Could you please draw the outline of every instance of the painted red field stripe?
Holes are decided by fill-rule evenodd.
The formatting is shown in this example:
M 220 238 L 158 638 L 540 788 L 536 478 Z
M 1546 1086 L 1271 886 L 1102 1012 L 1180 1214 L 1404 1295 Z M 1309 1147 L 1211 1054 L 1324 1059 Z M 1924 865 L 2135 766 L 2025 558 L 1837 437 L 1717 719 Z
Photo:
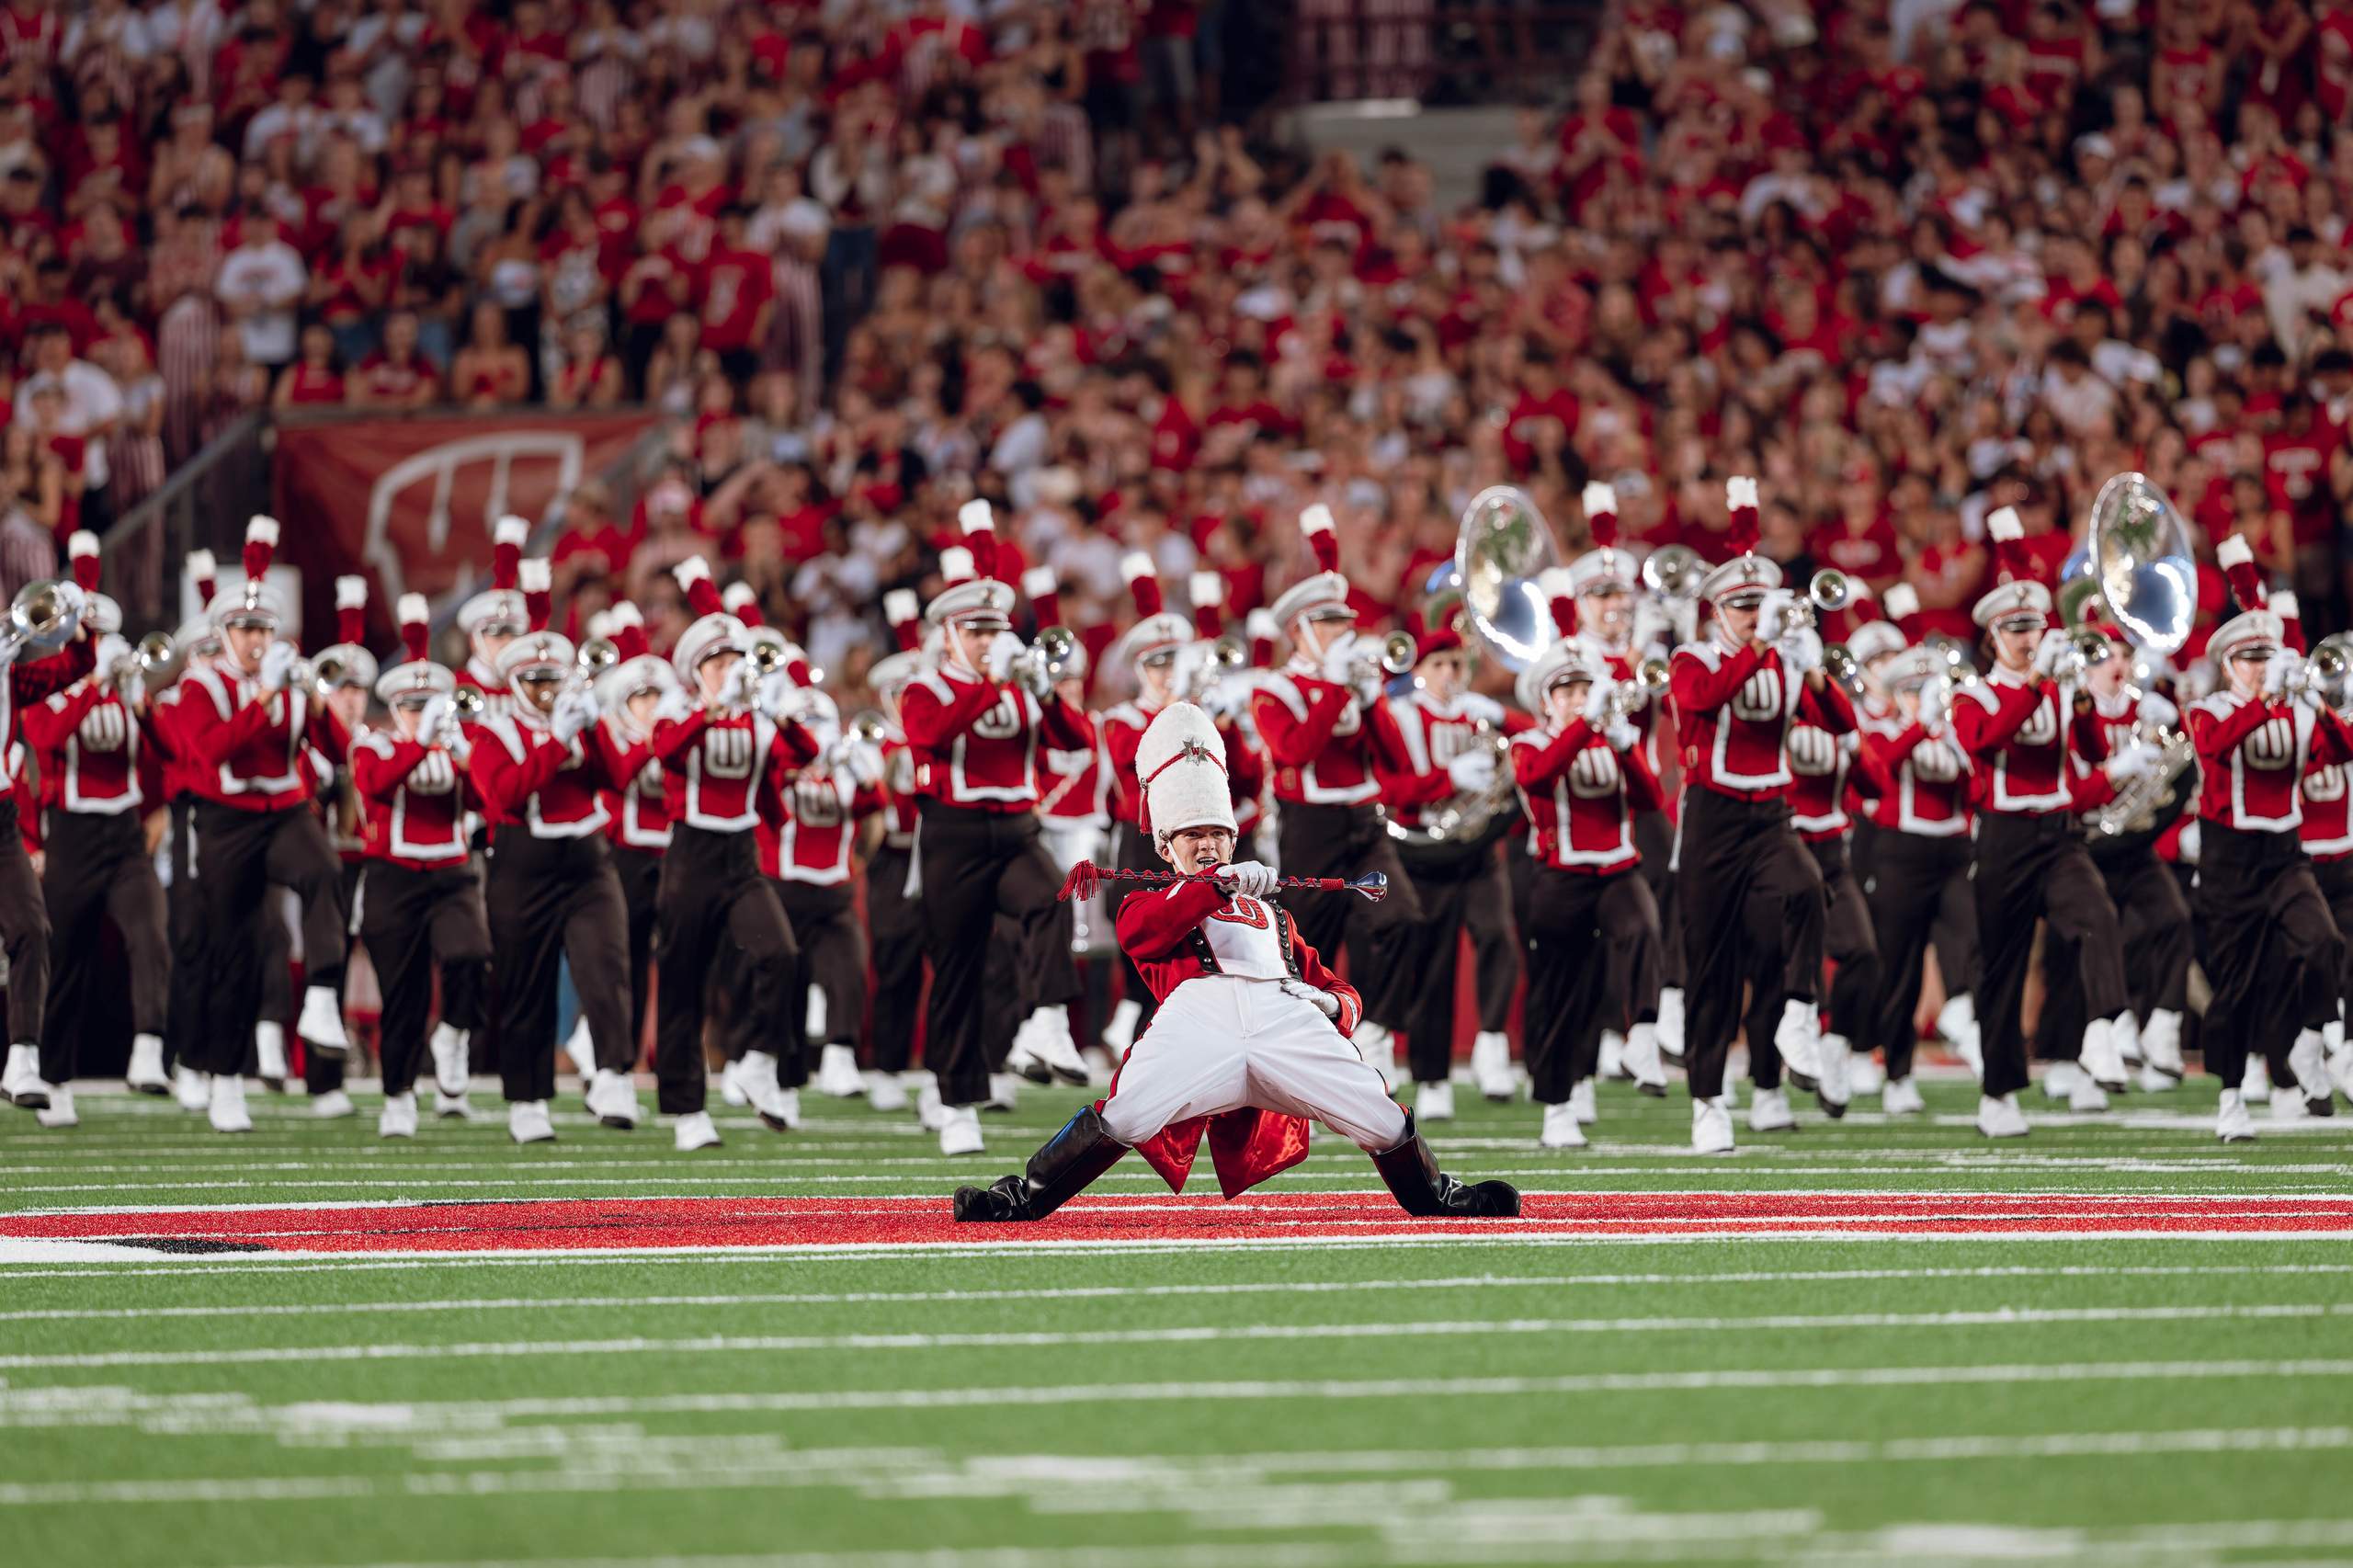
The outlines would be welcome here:
M 816 1246 L 1051 1239 L 1107 1242 L 1344 1237 L 1371 1231 L 1478 1234 L 1496 1227 L 1482 1222 L 1408 1221 L 1380 1195 L 1298 1193 L 1257 1196 L 1230 1204 L 1209 1199 L 1108 1197 L 1079 1199 L 1040 1226 L 956 1226 L 943 1199 L 783 1198 L 608 1199 L 206 1210 L 111 1211 L 0 1217 L 0 1238 L 131 1242 L 169 1251 L 436 1252 Z M 2253 1234 L 2353 1231 L 2353 1199 L 2106 1197 L 2060 1194 L 1585 1194 L 1532 1195 L 1513 1230 L 1581 1235 L 1753 1234 L 1782 1228 L 1873 1234 L 2036 1232 L 2228 1232 Z

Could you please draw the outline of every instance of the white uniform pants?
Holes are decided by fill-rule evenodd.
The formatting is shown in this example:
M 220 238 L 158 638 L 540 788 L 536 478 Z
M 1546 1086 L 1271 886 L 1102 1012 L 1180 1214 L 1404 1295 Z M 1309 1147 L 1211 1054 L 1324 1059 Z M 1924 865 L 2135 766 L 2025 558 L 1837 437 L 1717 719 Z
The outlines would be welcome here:
M 1127 1058 L 1100 1112 L 1109 1136 L 1130 1145 L 1147 1140 L 1173 1122 L 1245 1107 L 1313 1119 L 1372 1153 L 1394 1149 L 1404 1132 L 1404 1113 L 1390 1097 L 1381 1075 L 1313 1004 L 1283 992 L 1277 982 L 1203 975 L 1183 983 L 1164 1001 Z

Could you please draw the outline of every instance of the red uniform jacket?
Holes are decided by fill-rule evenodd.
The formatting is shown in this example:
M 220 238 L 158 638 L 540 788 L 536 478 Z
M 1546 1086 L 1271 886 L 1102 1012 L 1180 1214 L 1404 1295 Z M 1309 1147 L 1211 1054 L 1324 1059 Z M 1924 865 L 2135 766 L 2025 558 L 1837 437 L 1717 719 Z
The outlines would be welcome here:
M 710 832 L 726 833 L 751 830 L 761 818 L 763 796 L 781 788 L 792 774 L 816 756 L 820 748 L 813 735 L 796 721 L 779 725 L 756 711 L 733 711 L 718 717 L 698 707 L 683 718 L 656 717 L 650 744 L 652 756 L 661 763 L 674 823 Z M 630 777 L 634 766 L 616 777 Z
M 857 788 L 846 776 L 803 774 L 781 791 L 782 819 L 772 825 L 765 817 L 755 832 L 762 872 L 771 879 L 823 886 L 839 886 L 848 882 L 858 824 L 882 807 L 882 797 L 879 790 Z
M 413 870 L 440 869 L 465 864 L 468 850 L 465 815 L 474 802 L 466 773 L 448 749 L 401 739 L 388 730 L 369 730 L 353 741 L 349 767 L 363 817 L 362 848 L 366 858 Z
M 2201 821 L 2244 831 L 2299 832 L 2302 824 L 2303 778 L 2308 770 L 2342 764 L 2353 757 L 2353 733 L 2334 712 L 2308 704 L 2247 699 L 2221 690 L 2191 705 L 2185 716 L 2188 735 L 2196 747 L 2203 777 L 2198 812 Z
M 1098 744 L 1079 750 L 1047 749 L 1042 756 L 1042 792 L 1038 810 L 1041 818 L 1057 824 L 1109 827 L 1112 773 Z
M 1866 720 L 1861 741 L 1864 757 L 1885 782 L 1881 792 L 1870 800 L 1867 809 L 1872 824 L 1883 829 L 1931 837 L 1949 837 L 1967 834 L 1970 823 L 1968 801 L 1973 783 L 1969 758 L 1949 733 L 1931 737 L 1919 722 L 1905 724 L 1892 716 Z
M 1040 744 L 1063 750 L 1091 750 L 1095 743 L 1093 724 L 1084 712 L 1053 695 L 1042 704 L 1026 689 L 977 677 L 952 666 L 944 666 L 912 682 L 901 700 L 904 728 L 915 759 L 918 790 L 935 801 L 962 808 L 1005 813 L 1034 810 L 1040 799 L 1038 752 Z
M 1349 687 L 1323 679 L 1313 665 L 1296 658 L 1288 668 L 1264 676 L 1253 698 L 1253 715 L 1275 770 L 1274 793 L 1279 802 L 1313 805 L 1356 805 L 1370 802 L 1382 796 L 1381 774 L 1408 778 L 1416 772 L 1387 701 L 1361 706 Z M 1425 799 L 1443 798 L 1442 790 Z
M 1623 754 L 1610 747 L 1601 732 L 1577 717 L 1557 733 L 1542 728 L 1522 732 L 1511 740 L 1510 764 L 1533 837 L 1530 846 L 1540 864 L 1570 872 L 1599 876 L 1630 870 L 1640 859 L 1631 831 L 1636 813 L 1663 807 L 1665 792 L 1638 744 Z
M 1787 794 L 1792 781 L 1785 753 L 1786 732 L 1799 710 L 1805 682 L 1786 677 L 1778 649 L 1728 648 L 1718 635 L 1677 648 L 1671 661 L 1670 687 L 1678 716 L 1678 735 L 1687 783 L 1743 800 L 1765 800 Z
M 256 678 L 240 673 L 224 655 L 190 665 L 180 682 L 178 737 L 183 741 L 187 787 L 202 799 L 236 809 L 259 812 L 295 809 L 309 803 L 313 785 L 305 752 L 313 740 L 308 697 L 300 691 L 264 692 Z M 339 738 L 332 747 L 337 756 L 343 750 Z M 320 730 L 332 728 L 331 716 Z
M 491 832 L 517 825 L 538 839 L 578 838 L 600 831 L 608 819 L 600 795 L 631 774 L 642 759 L 619 752 L 603 725 L 591 725 L 568 745 L 557 742 L 536 712 L 527 719 L 519 712 L 474 726 L 469 772 Z
M 2075 729 L 2062 713 L 2062 692 L 2055 683 L 1999 670 L 1956 693 L 1951 718 L 1955 733 L 1978 776 L 1977 809 L 2001 814 L 2033 815 L 2087 811 L 2113 797 L 2106 774 L 2089 765 L 2105 759 L 2105 753 L 2078 756 L 2075 748 L 2097 733 Z
M 625 756 L 642 755 L 642 762 L 620 788 L 609 792 L 605 803 L 609 819 L 604 831 L 611 844 L 659 855 L 671 843 L 671 812 L 662 764 L 652 756 L 649 749 L 631 744 L 608 719 L 599 722 L 607 728 L 611 744 Z
M 2307 854 L 2316 862 L 2334 862 L 2353 854 L 2353 793 L 2347 790 L 2348 769 L 2344 764 L 2331 763 L 2311 769 L 2302 779 L 2302 822 L 2299 836 Z
M 26 741 L 40 760 L 43 801 L 72 812 L 111 815 L 140 809 L 142 799 L 140 755 L 142 724 L 112 687 L 84 681 L 23 711 L 20 721 Z
M 888 847 L 904 850 L 913 848 L 919 800 L 915 756 L 902 732 L 893 729 L 883 742 L 884 768 L 883 808 L 886 812 L 884 842 Z
M 1446 771 L 1449 764 L 1472 748 L 1482 729 L 1506 735 L 1529 728 L 1530 721 L 1507 711 L 1491 699 L 1474 694 L 1459 696 L 1448 704 L 1440 705 L 1417 688 L 1386 702 L 1413 770 L 1408 776 L 1382 775 L 1389 814 L 1403 824 L 1419 825 L 1426 806 L 1448 801 L 1456 791 Z

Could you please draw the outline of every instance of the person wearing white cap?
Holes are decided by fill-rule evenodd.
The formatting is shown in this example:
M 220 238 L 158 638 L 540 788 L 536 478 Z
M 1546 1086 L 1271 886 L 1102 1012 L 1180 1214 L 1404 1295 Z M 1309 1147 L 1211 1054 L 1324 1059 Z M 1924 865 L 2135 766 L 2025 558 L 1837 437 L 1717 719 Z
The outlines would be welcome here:
M 2077 815 L 2112 798 L 2115 788 L 2153 769 L 2155 749 L 2138 741 L 2105 761 L 2078 750 L 2086 734 L 2070 722 L 2078 684 L 2068 633 L 2049 625 L 2052 597 L 2022 550 L 2023 527 L 2013 509 L 2005 506 L 1988 517 L 1988 527 L 2005 579 L 1978 600 L 1972 618 L 1984 629 L 1994 657 L 1991 675 L 1966 687 L 1952 701 L 1952 727 L 1980 778 L 1974 882 L 1984 970 L 1978 991 L 1984 1070 L 1977 1128 L 1987 1138 L 2023 1136 L 2029 1130 L 2016 1096 L 2029 1080 L 2021 1009 L 2038 921 L 2075 948 L 2086 1017 L 2071 1108 L 2105 1109 L 2109 1092 L 2123 1090 L 2127 1080 L 2113 1025 L 2130 1006 L 2116 911 L 2083 840 Z
M 916 593 L 902 587 L 884 594 L 883 606 L 899 650 L 873 664 L 866 679 L 884 721 L 883 833 L 866 867 L 868 932 L 873 983 L 870 1018 L 871 1047 L 868 1097 L 874 1110 L 904 1111 L 912 1096 L 923 1096 L 926 1130 L 938 1132 L 945 1117 L 936 1086 L 911 1070 L 924 974 L 923 932 L 919 908 L 906 892 L 915 844 L 919 801 L 914 761 L 901 719 L 901 698 L 920 672 L 921 612 Z
M 1355 1038 L 1366 1055 L 1389 1079 L 1396 1073 L 1394 1031 L 1402 1028 L 1416 981 L 1404 957 L 1413 929 L 1422 916 L 1420 903 L 1379 810 L 1384 774 L 1406 778 L 1417 773 L 1383 695 L 1386 677 L 1376 646 L 1358 637 L 1348 580 L 1339 572 L 1337 536 L 1330 509 L 1319 503 L 1303 509 L 1299 524 L 1320 568 L 1279 595 L 1270 613 L 1293 647 L 1286 666 L 1260 678 L 1253 697 L 1251 713 L 1273 766 L 1280 861 L 1290 874 L 1352 877 L 1377 870 L 1388 877 L 1388 897 L 1374 905 L 1330 899 L 1308 903 L 1301 916 L 1305 940 L 1318 951 L 1336 953 L 1346 941 L 1351 972 L 1365 978 L 1366 1024 Z
M 2302 778 L 2310 768 L 2353 762 L 2353 728 L 2326 706 L 2313 687 L 2304 656 L 2287 645 L 2280 617 L 2267 608 L 2263 585 L 2243 537 L 2234 535 L 2216 552 L 2243 609 L 2211 636 L 2207 651 L 2224 673 L 2224 687 L 2190 706 L 2185 721 L 2201 768 L 2200 860 L 2195 897 L 2202 966 L 2212 988 L 2200 1035 L 2207 1070 L 2222 1083 L 2216 1131 L 2222 1142 L 2250 1141 L 2256 1133 L 2240 1089 L 2246 1059 L 2256 1052 L 2270 1060 L 2275 1119 L 2334 1113 L 2334 1087 L 2324 1059 L 2323 1028 L 2335 1018 L 2342 941 L 2299 838 Z
M 1399 1205 L 1416 1217 L 1511 1217 L 1520 1212 L 1519 1194 L 1505 1182 L 1463 1183 L 1440 1173 L 1426 1142 L 1348 1037 L 1363 1018 L 1357 993 L 1330 971 L 1273 895 L 1279 878 L 1263 863 L 1233 863 L 1234 824 L 1219 733 L 1205 710 L 1179 701 L 1154 717 L 1137 756 L 1145 798 L 1143 824 L 1178 880 L 1123 904 L 1118 932 L 1162 1003 L 1153 1028 L 1133 1045 L 1106 1098 L 1080 1111 L 1031 1158 L 1024 1173 L 955 1191 L 952 1210 L 960 1221 L 1017 1222 L 1041 1221 L 1134 1148 L 1177 1187 L 1208 1131 L 1222 1188 L 1229 1198 L 1293 1165 L 1307 1153 L 1308 1119 L 1319 1120 L 1368 1153 Z
M 626 910 L 631 1003 L 627 1061 L 607 1068 L 597 1062 L 594 1038 L 584 1014 L 566 1047 L 576 1065 L 585 1059 L 589 1086 L 597 1091 L 594 1110 L 605 1125 L 623 1130 L 634 1127 L 639 1116 L 633 1072 L 651 996 L 649 989 L 661 868 L 672 836 L 669 804 L 661 765 L 647 753 L 631 777 L 607 800 L 607 836 Z M 617 660 L 593 682 L 604 725 L 624 757 L 640 754 L 648 743 L 657 706 L 680 685 L 669 661 L 651 653 L 640 610 L 625 599 L 613 605 L 601 619 L 601 634 L 614 644 Z
M 531 629 L 529 608 L 520 586 L 522 551 L 532 530 L 528 519 L 511 515 L 500 517 L 494 528 L 492 586 L 472 596 L 458 609 L 457 625 L 469 640 L 469 657 L 465 666 L 455 674 L 459 687 L 474 690 L 482 701 L 480 721 L 510 713 L 517 698 L 499 673 L 501 657 L 507 644 Z

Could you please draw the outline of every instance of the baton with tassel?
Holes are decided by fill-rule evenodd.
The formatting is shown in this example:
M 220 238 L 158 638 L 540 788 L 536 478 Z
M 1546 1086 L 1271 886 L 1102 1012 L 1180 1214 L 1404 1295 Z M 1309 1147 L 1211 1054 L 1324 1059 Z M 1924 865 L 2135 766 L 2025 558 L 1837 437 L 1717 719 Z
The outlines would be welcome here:
M 1072 868 L 1058 895 L 1062 901 L 1081 900 L 1093 896 L 1104 882 L 1113 881 L 1164 886 L 1188 881 L 1214 881 L 1210 873 L 1189 876 L 1171 870 L 1105 869 L 1083 860 Z M 1385 873 L 1373 871 L 1354 878 L 1284 876 L 1276 884 L 1282 890 L 1349 891 L 1377 903 L 1386 896 L 1387 880 Z

